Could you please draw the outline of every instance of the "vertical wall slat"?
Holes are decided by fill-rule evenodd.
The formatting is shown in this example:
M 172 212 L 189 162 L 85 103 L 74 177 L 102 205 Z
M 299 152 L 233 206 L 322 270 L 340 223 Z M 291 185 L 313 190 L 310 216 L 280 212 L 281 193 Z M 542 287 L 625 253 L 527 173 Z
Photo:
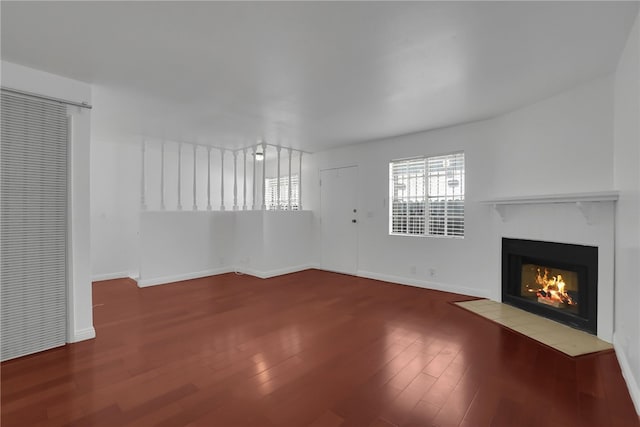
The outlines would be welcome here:
M 281 208 L 281 148 L 282 147 L 278 146 L 276 147 L 277 153 L 277 177 L 276 204 L 276 209 L 280 210 Z
M 298 187 L 298 198 L 299 210 L 303 210 L 302 197 L 302 187 L 303 183 L 302 178 L 302 161 L 303 153 L 301 150 L 299 153 L 299 166 Z
M 233 211 L 238 210 L 237 195 L 237 151 L 233 151 L 233 173 L 234 177 L 233 186 Z
M 252 210 L 256 210 L 256 177 L 256 146 L 253 146 L 252 149 L 253 164 L 252 165 L 253 169 L 252 180 Z
M 208 211 L 212 210 L 211 199 L 211 147 L 207 147 L 207 209 Z
M 266 154 L 267 145 L 263 141 L 262 146 L 263 151 L 262 174 L 262 180 L 261 184 L 262 188 L 262 207 L 261 205 L 262 210 L 266 210 L 266 159 L 267 153 Z
M 193 210 L 196 211 L 198 210 L 197 203 L 197 145 L 194 144 L 193 147 Z
M 287 195 L 288 203 L 288 210 L 292 210 L 292 202 L 291 204 L 292 198 L 292 150 L 290 147 L 288 150 L 288 197 Z
M 146 145 L 146 141 L 143 139 L 141 143 L 141 173 L 140 188 L 140 192 L 141 210 L 147 210 L 146 201 L 146 185 L 145 180 L 146 176 L 145 169 Z
M 225 210 L 224 197 L 224 155 L 225 151 L 224 149 L 220 149 L 221 157 L 221 203 L 220 210 L 223 211 Z
M 243 210 L 247 210 L 247 198 L 246 200 L 247 188 L 246 170 L 247 164 L 247 150 L 245 147 L 243 150 L 243 207 L 242 205 Z
M 165 169 L 165 141 L 162 141 L 161 146 L 161 150 L 160 185 L 160 206 L 161 210 L 165 210 L 165 196 L 164 191 Z
M 182 143 L 178 143 L 178 154 L 177 158 L 178 163 L 177 188 L 177 210 L 182 210 L 181 197 L 181 163 Z

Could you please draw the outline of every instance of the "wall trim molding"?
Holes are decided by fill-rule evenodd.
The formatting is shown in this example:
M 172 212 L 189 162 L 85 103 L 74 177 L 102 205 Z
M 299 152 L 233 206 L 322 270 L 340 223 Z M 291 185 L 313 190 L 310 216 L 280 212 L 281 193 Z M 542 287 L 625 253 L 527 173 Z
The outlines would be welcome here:
M 198 272 L 169 276 L 138 280 L 138 286 L 140 288 L 165 284 L 235 272 L 236 273 L 249 275 L 264 279 L 311 269 L 317 269 L 325 271 L 331 271 L 322 268 L 318 265 L 314 263 L 300 265 L 265 271 L 261 270 L 242 267 L 240 268 L 226 267 L 206 270 Z M 491 299 L 490 293 L 480 290 L 461 286 L 457 286 L 435 282 L 424 281 L 416 279 L 383 274 L 361 270 L 358 270 L 355 276 L 388 282 L 389 283 L 460 294 L 468 296 L 487 298 Z
M 109 280 L 125 278 L 130 277 L 128 272 L 124 271 L 122 272 L 118 272 L 103 274 L 94 275 L 91 277 L 91 281 L 93 282 Z
M 614 349 L 622 372 L 622 375 L 625 380 L 632 401 L 639 416 L 640 414 L 640 388 L 636 379 L 634 376 L 630 365 L 617 334 L 614 331 L 613 340 Z
M 93 326 L 88 328 L 77 330 L 74 331 L 73 336 L 68 339 L 67 343 L 74 343 L 91 339 L 94 339 L 97 335 Z
M 212 269 L 191 273 L 187 273 L 178 275 L 166 276 L 148 279 L 141 279 L 137 281 L 138 287 L 142 288 L 146 287 L 166 284 L 188 280 L 201 278 L 234 272 L 253 276 L 264 279 L 310 269 L 318 268 L 317 264 L 311 263 L 265 271 L 255 269 L 226 267 Z
M 139 288 L 166 284 L 188 280 L 201 278 L 211 276 L 233 272 L 235 270 L 231 267 L 221 267 L 219 268 L 210 269 L 197 272 L 151 278 L 146 278 L 140 277 L 137 282 Z
M 358 270 L 357 276 L 377 280 L 403 285 L 416 287 L 433 290 L 462 294 L 468 296 L 487 298 L 491 299 L 490 292 L 476 289 L 434 282 L 425 281 L 417 279 L 383 274 L 368 271 Z
M 303 264 L 290 267 L 279 268 L 274 270 L 268 270 L 266 271 L 248 268 L 242 268 L 224 267 L 190 273 L 180 274 L 172 276 L 155 277 L 151 279 L 146 279 L 138 280 L 138 288 L 145 288 L 151 286 L 164 285 L 185 280 L 200 279 L 204 277 L 215 276 L 220 274 L 233 273 L 245 274 L 263 279 L 267 279 L 271 277 L 281 276 L 285 274 L 295 273 L 299 271 L 308 270 L 314 268 L 319 268 L 317 264 Z

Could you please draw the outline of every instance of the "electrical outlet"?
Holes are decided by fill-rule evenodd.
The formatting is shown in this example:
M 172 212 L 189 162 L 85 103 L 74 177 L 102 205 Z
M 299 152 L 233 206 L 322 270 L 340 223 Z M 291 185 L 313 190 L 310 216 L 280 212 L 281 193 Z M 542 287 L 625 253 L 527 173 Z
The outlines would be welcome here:
M 429 268 L 429 276 L 431 277 L 435 277 L 436 275 L 436 269 L 434 268 Z
M 416 275 L 416 266 L 414 265 L 413 264 L 410 268 L 410 272 L 412 275 Z

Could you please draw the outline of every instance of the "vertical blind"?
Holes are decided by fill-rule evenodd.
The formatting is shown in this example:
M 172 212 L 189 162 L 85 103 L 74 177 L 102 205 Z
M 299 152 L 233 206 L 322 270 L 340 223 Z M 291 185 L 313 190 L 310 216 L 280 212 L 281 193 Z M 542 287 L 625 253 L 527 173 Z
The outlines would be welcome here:
M 0 259 L 1 359 L 5 360 L 63 345 L 66 340 L 67 241 L 68 177 L 68 123 L 66 106 L 16 95 L 1 93 L 0 200 L 1 209 L 0 230 Z

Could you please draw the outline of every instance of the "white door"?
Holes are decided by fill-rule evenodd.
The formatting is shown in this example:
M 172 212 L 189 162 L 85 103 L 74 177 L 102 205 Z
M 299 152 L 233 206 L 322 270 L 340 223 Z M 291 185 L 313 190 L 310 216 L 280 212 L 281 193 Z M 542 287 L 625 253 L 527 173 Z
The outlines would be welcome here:
M 357 180 L 357 166 L 324 170 L 321 171 L 321 216 L 322 268 L 326 270 L 350 274 L 356 274 L 357 270 L 358 244 Z

